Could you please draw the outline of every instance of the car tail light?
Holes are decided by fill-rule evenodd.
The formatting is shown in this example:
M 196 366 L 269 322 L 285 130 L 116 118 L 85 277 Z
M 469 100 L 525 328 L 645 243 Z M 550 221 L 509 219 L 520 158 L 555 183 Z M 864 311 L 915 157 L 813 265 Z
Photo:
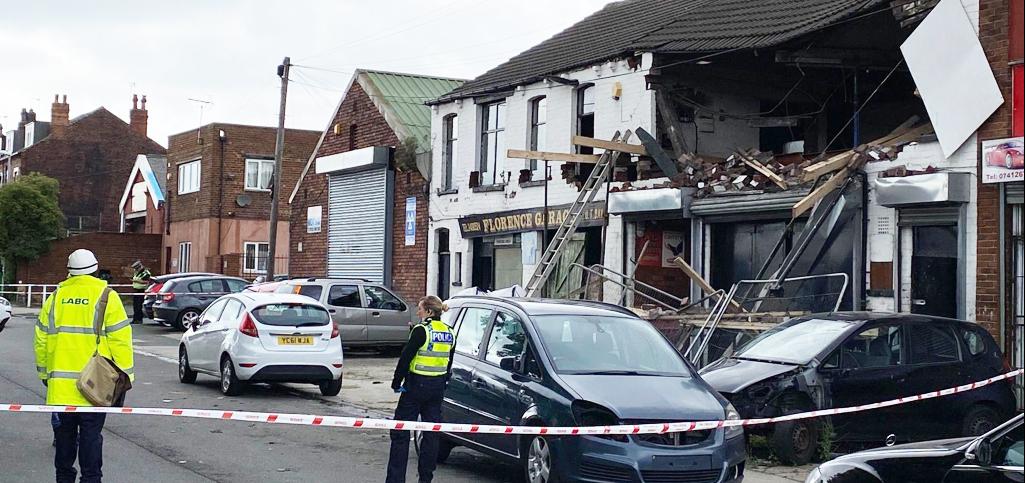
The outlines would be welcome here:
M 147 293 L 157 293 L 163 287 L 164 283 L 157 283 L 152 285 L 148 288 Z
M 242 334 L 252 337 L 258 337 L 259 335 L 257 328 L 250 314 L 246 313 L 245 317 L 240 325 L 239 330 Z
M 258 364 L 254 363 L 240 363 L 239 365 L 242 367 L 247 368 L 251 368 L 256 366 Z
M 169 303 L 173 301 L 175 297 L 175 295 L 172 291 L 168 293 L 164 293 L 163 296 L 163 302 L 165 303 Z
M 334 322 L 332 322 L 332 329 L 331 336 L 329 337 L 333 338 L 331 339 L 339 337 L 340 334 L 338 324 Z
M 341 368 L 343 367 L 343 363 L 333 363 L 332 366 L 336 368 Z

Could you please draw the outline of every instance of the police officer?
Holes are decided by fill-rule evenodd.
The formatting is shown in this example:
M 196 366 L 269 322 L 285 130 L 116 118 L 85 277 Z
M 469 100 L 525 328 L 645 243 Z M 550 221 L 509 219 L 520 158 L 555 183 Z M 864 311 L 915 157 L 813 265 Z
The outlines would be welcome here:
M 130 266 L 134 271 L 132 282 L 132 286 L 136 294 L 142 294 L 148 286 L 152 277 L 151 271 L 143 265 L 141 261 L 137 260 Z M 133 311 L 132 324 L 143 324 L 144 311 L 143 313 L 144 297 L 140 295 L 135 295 L 132 297 L 133 303 Z
M 70 276 L 44 301 L 35 330 L 35 354 L 38 376 L 47 388 L 46 404 L 50 405 L 91 406 L 90 402 L 77 390 L 77 378 L 95 352 L 110 359 L 134 381 L 132 335 L 130 324 L 118 294 L 107 290 L 107 283 L 92 276 L 97 270 L 97 261 L 93 253 L 80 248 L 69 256 L 67 268 Z M 60 424 L 55 428 L 56 446 L 55 465 L 57 483 L 73 483 L 76 477 L 75 462 L 77 457 L 81 471 L 81 483 L 100 483 L 102 476 L 102 429 L 107 415 L 69 412 L 58 414 Z M 93 325 L 95 317 L 102 317 L 102 336 L 98 347 Z M 109 293 L 104 314 L 96 314 L 98 301 L 103 293 Z
M 441 406 L 445 388 L 450 373 L 455 340 L 450 328 L 439 317 L 448 308 L 437 296 L 426 296 L 419 300 L 417 314 L 422 321 L 412 328 L 408 341 L 403 349 L 397 365 L 391 387 L 401 394 L 394 415 L 395 420 L 412 421 L 418 418 L 426 422 L 441 422 Z M 391 433 L 391 447 L 386 479 L 387 483 L 405 482 L 410 437 L 408 431 L 393 431 Z M 438 434 L 433 432 L 425 432 L 421 441 L 418 465 L 419 481 L 423 483 L 431 483 L 437 462 Z

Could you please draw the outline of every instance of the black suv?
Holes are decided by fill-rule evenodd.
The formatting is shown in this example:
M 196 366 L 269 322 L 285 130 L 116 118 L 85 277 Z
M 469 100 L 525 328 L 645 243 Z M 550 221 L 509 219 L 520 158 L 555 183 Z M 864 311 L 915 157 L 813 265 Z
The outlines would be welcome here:
M 931 392 L 983 380 L 1006 372 L 1001 353 L 990 333 L 975 323 L 921 315 L 859 312 L 810 315 L 792 320 L 764 332 L 731 355 L 701 369 L 702 377 L 734 404 L 744 418 L 763 418 L 818 409 L 854 406 Z M 1003 381 L 971 391 L 904 404 L 832 417 L 833 441 L 883 442 L 891 433 L 898 442 L 985 434 L 1012 415 L 1016 404 L 1010 383 Z M 807 463 L 819 447 L 820 421 L 806 419 L 749 428 L 750 432 L 765 431 L 775 454 L 788 463 Z
M 738 417 L 728 402 L 707 385 L 673 347 L 653 326 L 621 307 L 592 302 L 512 299 L 461 295 L 448 301 L 451 309 L 443 318 L 454 327 L 457 337 L 451 377 L 445 396 L 443 411 L 444 421 L 474 424 L 568 426 L 582 426 L 734 419 Z M 439 460 L 445 460 L 454 445 L 463 445 L 523 466 L 528 482 L 569 481 L 651 481 L 742 482 L 746 455 L 741 427 L 676 433 L 621 436 L 517 436 L 494 434 L 443 434 Z

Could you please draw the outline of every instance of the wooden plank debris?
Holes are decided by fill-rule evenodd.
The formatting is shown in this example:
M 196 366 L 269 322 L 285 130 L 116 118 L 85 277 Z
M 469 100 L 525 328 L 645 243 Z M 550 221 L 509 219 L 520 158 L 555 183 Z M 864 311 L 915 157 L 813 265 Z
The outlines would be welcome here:
M 572 137 L 572 144 L 580 146 L 584 146 L 608 150 L 614 150 L 623 153 L 642 155 L 647 155 L 647 151 L 644 146 L 610 141 L 582 136 L 577 135 Z
M 572 162 L 593 164 L 597 163 L 599 156 L 595 155 L 549 152 L 540 151 L 509 149 L 506 156 L 510 158 L 527 159 L 532 159 L 554 161 Z
M 744 163 L 773 182 L 781 188 L 785 190 L 789 188 L 788 184 L 778 175 L 750 155 L 738 150 L 736 153 Z
M 716 291 L 710 284 L 681 257 L 676 257 L 673 261 L 690 279 L 697 283 L 704 293 L 709 294 L 715 293 Z M 738 309 L 743 310 L 739 304 L 735 301 L 731 301 L 731 305 Z
M 792 207 L 792 218 L 796 218 L 813 207 L 817 202 L 833 191 L 844 181 L 849 177 L 851 171 L 851 167 L 847 167 L 836 173 Z

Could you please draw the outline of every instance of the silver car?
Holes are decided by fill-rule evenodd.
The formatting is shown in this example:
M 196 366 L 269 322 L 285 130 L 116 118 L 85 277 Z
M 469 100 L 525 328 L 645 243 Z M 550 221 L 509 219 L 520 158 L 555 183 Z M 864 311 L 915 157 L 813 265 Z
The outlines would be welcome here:
M 403 345 L 407 341 L 411 324 L 416 320 L 415 307 L 390 290 L 379 284 L 363 280 L 345 279 L 310 278 L 283 282 L 277 289 L 277 293 L 293 293 L 307 296 L 321 302 L 330 310 L 333 319 L 340 328 L 342 343 L 346 346 L 362 346 Z

